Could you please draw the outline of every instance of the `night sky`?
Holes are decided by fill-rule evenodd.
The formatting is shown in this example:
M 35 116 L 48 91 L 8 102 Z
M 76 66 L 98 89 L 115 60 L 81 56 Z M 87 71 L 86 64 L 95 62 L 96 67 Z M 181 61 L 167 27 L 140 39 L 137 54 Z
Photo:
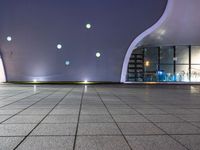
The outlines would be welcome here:
M 84 80 L 95 81 L 119 81 L 124 57 L 131 43 L 137 36 L 156 22 L 160 17 L 165 9 L 167 0 L 80 0 L 0 0 L 0 46 L 3 57 L 8 81 L 31 81 L 34 79 L 45 81 L 80 81 Z M 88 22 L 92 25 L 92 29 L 86 29 L 85 26 Z M 95 52 L 100 52 L 102 57 L 98 58 L 95 57 Z M 12 36 L 12 42 L 6 41 L 7 36 Z M 62 49 L 58 50 L 56 47 L 57 44 L 62 44 Z M 69 66 L 64 65 L 66 60 L 71 62 Z

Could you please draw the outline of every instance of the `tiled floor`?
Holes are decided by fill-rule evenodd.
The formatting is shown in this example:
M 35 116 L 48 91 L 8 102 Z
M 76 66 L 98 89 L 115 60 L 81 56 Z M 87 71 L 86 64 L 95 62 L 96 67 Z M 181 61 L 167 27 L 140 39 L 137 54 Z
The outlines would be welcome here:
M 0 150 L 10 150 L 14 149 L 21 150 L 200 150 L 200 86 L 178 85 L 92 85 L 42 85 L 38 86 L 28 85 L 20 85 L 4 84 L 0 86 Z

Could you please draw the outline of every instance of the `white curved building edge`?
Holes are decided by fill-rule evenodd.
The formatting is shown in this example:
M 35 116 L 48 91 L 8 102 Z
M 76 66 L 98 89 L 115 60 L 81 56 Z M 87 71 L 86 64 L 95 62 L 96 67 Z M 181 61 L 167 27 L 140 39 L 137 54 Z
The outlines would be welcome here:
M 1 57 L 1 54 L 0 56 L 0 83 L 6 82 L 6 77 L 4 68 L 3 61 Z
M 168 2 L 165 10 L 162 16 L 158 21 L 158 22 L 148 29 L 141 34 L 133 41 L 128 50 L 125 57 L 123 64 L 121 75 L 121 80 L 119 80 L 123 83 L 127 82 L 126 81 L 127 70 L 128 66 L 129 60 L 133 51 L 133 50 L 137 48 L 139 43 L 147 36 L 152 33 L 156 30 L 162 25 L 169 15 L 171 11 L 173 6 L 174 0 L 168 0 Z

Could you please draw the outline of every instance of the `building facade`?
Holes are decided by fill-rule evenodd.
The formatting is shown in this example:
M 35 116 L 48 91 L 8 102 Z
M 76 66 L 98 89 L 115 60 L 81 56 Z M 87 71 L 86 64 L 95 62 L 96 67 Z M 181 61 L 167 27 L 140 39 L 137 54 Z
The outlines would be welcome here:
M 161 0 L 139 0 L 130 0 L 126 1 L 120 0 L 107 0 L 99 1 L 95 0 L 77 1 L 59 0 L 61 1 L 49 0 L 20 0 L 16 1 L 10 0 L 2 0 L 0 3 L 0 49 L 2 61 L 2 76 L 8 81 L 89 81 L 129 82 L 136 81 L 194 81 L 198 80 L 199 51 L 200 39 L 199 34 L 200 16 L 198 12 L 198 7 L 200 3 L 198 0 Z M 133 74 L 136 70 L 130 60 L 137 55 L 142 58 L 142 63 L 141 74 L 137 73 Z M 136 80 L 133 76 L 142 76 Z M 161 80 L 160 74 L 164 75 Z

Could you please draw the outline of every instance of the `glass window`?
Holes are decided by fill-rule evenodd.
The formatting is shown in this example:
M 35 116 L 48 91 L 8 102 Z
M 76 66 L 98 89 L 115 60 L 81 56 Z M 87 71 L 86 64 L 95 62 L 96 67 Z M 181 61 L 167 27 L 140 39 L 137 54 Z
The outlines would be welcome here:
M 176 64 L 176 73 L 174 76 L 174 50 L 173 46 L 162 46 L 164 47 L 160 47 L 160 66 L 158 66 L 158 47 L 140 48 L 135 50 L 133 53 L 138 54 L 144 54 L 144 61 L 143 59 L 136 61 L 139 63 L 136 67 L 144 69 L 142 75 L 144 77 L 144 81 L 159 81 L 161 82 L 166 81 L 171 82 L 169 81 L 189 82 L 189 78 L 191 77 L 191 80 L 191 81 L 196 82 L 200 82 L 200 46 L 192 46 L 191 51 L 191 76 L 189 75 L 189 46 L 176 46 L 176 59 L 177 57 Z M 134 77 L 138 75 L 134 73 L 128 72 L 132 74 L 129 76 L 134 78 Z M 131 58 L 129 62 L 133 61 Z M 158 70 L 158 67 L 160 67 L 160 70 Z M 143 57 L 143 55 L 140 56 Z M 134 66 L 131 67 L 134 68 Z
M 149 61 L 151 65 L 152 64 L 157 64 L 158 62 L 158 48 L 154 47 L 156 48 L 146 48 L 144 51 L 145 61 Z
M 150 65 L 145 67 L 145 71 L 148 72 L 156 72 L 157 70 L 157 64 L 150 64 Z
M 161 70 L 167 74 L 168 73 L 173 74 L 173 65 L 162 65 L 164 64 L 160 65 L 160 70 Z
M 188 82 L 189 80 L 189 65 L 176 65 L 176 74 L 177 72 L 176 76 L 176 80 L 179 81 L 183 81 Z
M 191 81 L 197 82 L 198 81 L 199 83 L 200 79 L 200 65 L 191 65 Z
M 187 46 L 178 46 L 177 45 L 176 50 L 177 64 L 189 64 L 189 47 Z
M 160 63 L 163 64 L 173 64 L 173 58 L 174 52 L 173 47 L 161 47 L 160 54 Z
M 169 82 L 174 81 L 174 80 L 173 65 L 165 65 L 161 64 L 160 66 L 160 70 L 161 70 L 164 76 L 163 81 L 165 81 Z
M 191 55 L 191 64 L 200 64 L 200 46 L 192 46 Z

